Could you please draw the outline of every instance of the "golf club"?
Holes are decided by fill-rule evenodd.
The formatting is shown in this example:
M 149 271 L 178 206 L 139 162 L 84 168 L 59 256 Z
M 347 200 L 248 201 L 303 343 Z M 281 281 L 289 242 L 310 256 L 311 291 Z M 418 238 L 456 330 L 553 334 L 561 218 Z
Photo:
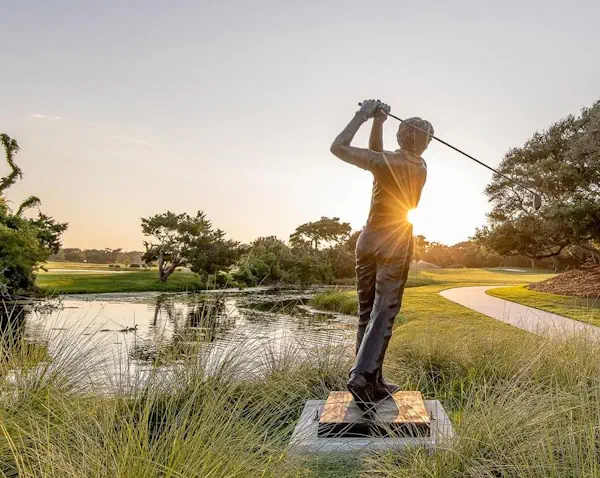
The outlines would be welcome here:
M 490 170 L 527 191 L 533 195 L 533 206 L 536 211 L 540 209 L 542 204 L 542 200 L 540 195 L 524 185 L 500 172 L 456 147 L 432 134 L 432 138 L 472 160 L 482 166 Z M 392 117 L 400 122 L 405 122 L 402 119 L 388 112 L 388 116 Z M 410 126 L 428 135 L 429 133 L 411 124 Z M 358 103 L 359 106 L 362 106 L 362 103 Z

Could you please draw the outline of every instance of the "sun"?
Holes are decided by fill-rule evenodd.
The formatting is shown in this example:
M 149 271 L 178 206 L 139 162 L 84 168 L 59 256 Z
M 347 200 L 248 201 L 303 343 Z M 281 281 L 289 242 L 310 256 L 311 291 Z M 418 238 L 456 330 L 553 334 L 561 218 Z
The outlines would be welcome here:
M 414 209 L 410 209 L 407 214 L 407 220 L 413 225 L 414 225 L 418 222 L 419 218 L 418 214 L 418 210 L 416 208 Z

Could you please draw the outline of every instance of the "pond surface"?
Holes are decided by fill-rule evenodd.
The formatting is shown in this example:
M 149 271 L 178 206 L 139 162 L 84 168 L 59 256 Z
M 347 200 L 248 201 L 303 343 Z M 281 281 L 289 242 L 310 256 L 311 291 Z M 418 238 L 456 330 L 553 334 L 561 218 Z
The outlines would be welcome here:
M 50 357 L 58 356 L 65 349 L 76 349 L 83 354 L 103 358 L 105 371 L 116 377 L 125 373 L 130 376 L 159 367 L 169 367 L 199 355 L 214 367 L 243 350 L 246 355 L 243 361 L 251 371 L 265 366 L 265 361 L 325 347 L 345 345 L 350 351 L 357 319 L 339 314 L 318 312 L 307 306 L 316 290 L 284 290 L 254 289 L 244 291 L 214 291 L 202 294 L 146 293 L 90 294 L 66 296 L 50 307 L 32 311 L 28 315 L 25 328 L 28 339 L 46 343 Z

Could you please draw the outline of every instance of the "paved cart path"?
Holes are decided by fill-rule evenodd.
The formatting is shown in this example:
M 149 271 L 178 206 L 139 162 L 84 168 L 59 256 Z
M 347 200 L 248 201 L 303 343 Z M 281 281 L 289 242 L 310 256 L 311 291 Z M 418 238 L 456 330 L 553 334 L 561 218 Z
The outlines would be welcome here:
M 484 292 L 490 289 L 499 288 L 495 286 L 478 286 L 454 288 L 441 291 L 440 296 L 490 317 L 538 335 L 548 335 L 561 338 L 567 338 L 574 335 L 584 335 L 596 339 L 600 338 L 600 328 L 595 326 L 578 321 L 569 318 L 488 295 Z

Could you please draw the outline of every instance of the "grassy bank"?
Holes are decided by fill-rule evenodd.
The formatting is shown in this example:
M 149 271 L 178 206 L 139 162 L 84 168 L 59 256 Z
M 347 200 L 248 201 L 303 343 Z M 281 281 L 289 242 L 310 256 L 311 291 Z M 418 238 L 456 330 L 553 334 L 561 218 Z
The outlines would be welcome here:
M 576 340 L 565 343 L 552 342 L 490 319 L 440 297 L 439 290 L 458 285 L 517 283 L 543 278 L 486 271 L 428 271 L 438 283 L 406 289 L 402 321 L 398 322 L 387 354 L 385 375 L 405 388 L 421 390 L 426 397 L 440 399 L 450 414 L 459 437 L 430 455 L 419 450 L 360 457 L 309 457 L 304 460 L 287 453 L 286 445 L 305 400 L 326 397 L 329 390 L 343 388 L 349 366 L 351 350 L 324 348 L 295 351 L 258 351 L 251 346 L 237 348 L 214 375 L 208 378 L 203 363 L 191 358 L 171 374 L 153 373 L 145 388 L 113 398 L 97 394 L 86 379 L 99 360 L 92 352 L 86 358 L 69 351 L 69 343 L 54 348 L 53 362 L 31 377 L 21 364 L 26 361 L 15 352 L 8 363 L 0 362 L 0 376 L 16 370 L 15 380 L 0 382 L 0 469 L 5 476 L 79 477 L 84 476 L 331 477 L 480 478 L 537 477 L 573 478 L 600 476 L 600 345 Z M 240 370 L 246 370 L 260 352 L 266 371 L 252 373 L 252 380 L 239 379 Z
M 349 315 L 355 315 L 357 312 L 357 300 L 355 290 L 347 291 L 332 290 L 317 294 L 313 299 L 311 305 L 317 309 L 337 312 Z M 418 287 L 435 284 L 440 280 L 439 275 L 427 273 L 417 273 L 410 271 L 406 286 L 407 288 Z
M 36 284 L 44 293 L 52 295 L 61 294 L 88 293 L 129 292 L 159 291 L 164 292 L 192 291 L 202 289 L 204 286 L 197 275 L 187 272 L 176 271 L 169 278 L 167 282 L 162 283 L 158 281 L 156 271 L 123 272 L 93 274 L 93 272 L 78 273 L 72 272 L 54 272 L 50 271 L 38 274 Z
M 36 280 L 37 286 L 46 294 L 106 293 L 117 292 L 139 292 L 152 291 L 169 292 L 194 291 L 203 289 L 205 286 L 197 275 L 185 270 L 179 270 L 173 273 L 165 283 L 158 282 L 156 270 L 129 271 L 117 271 L 109 269 L 107 265 L 60 262 L 53 262 L 46 265 L 47 270 L 39 273 Z M 409 287 L 427 285 L 436 281 L 430 277 L 411 273 L 409 280 Z
M 595 325 L 600 326 L 600 301 L 596 299 L 565 296 L 547 293 L 539 292 L 527 289 L 525 285 L 508 287 L 489 290 L 487 293 L 493 296 L 539 309 L 551 312 L 577 320 Z

